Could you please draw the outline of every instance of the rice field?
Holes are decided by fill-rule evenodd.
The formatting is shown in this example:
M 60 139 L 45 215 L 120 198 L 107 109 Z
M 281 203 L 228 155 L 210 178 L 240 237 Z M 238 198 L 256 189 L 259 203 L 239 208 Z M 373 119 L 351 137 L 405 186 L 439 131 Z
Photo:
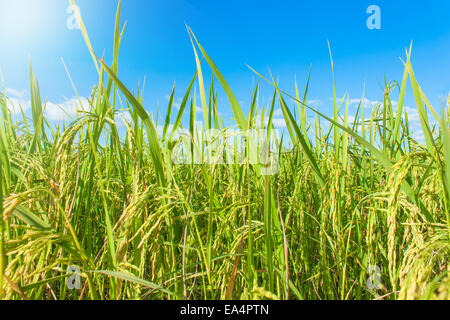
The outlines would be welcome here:
M 30 65 L 31 117 L 10 112 L 4 88 L 0 97 L 0 166 L 1 178 L 0 299 L 191 299 L 295 299 L 299 300 L 450 299 L 450 97 L 439 106 L 432 106 L 415 78 L 410 48 L 404 53 L 404 77 L 397 82 L 386 82 L 382 102 L 370 110 L 364 107 L 364 93 L 355 118 L 349 117 L 349 97 L 338 98 L 334 89 L 333 115 L 324 114 L 307 105 L 309 77 L 303 87 L 281 88 L 272 76 L 252 71 L 259 81 L 272 86 L 273 94 L 271 101 L 261 102 L 259 84 L 248 94 L 253 97 L 246 115 L 230 87 L 197 35 L 187 26 L 197 67 L 179 108 L 174 108 L 174 88 L 165 114 L 156 116 L 143 107 L 143 89 L 134 92 L 122 83 L 118 72 L 120 44 L 124 35 L 118 4 L 111 66 L 94 52 L 81 16 L 76 12 L 87 47 L 98 72 L 98 81 L 86 107 L 80 100 L 77 120 L 54 123 L 45 118 L 46 103 L 42 100 L 37 78 Z M 413 138 L 404 102 L 407 92 L 412 92 L 424 134 L 424 142 Z M 227 128 L 219 110 L 218 88 L 227 99 L 234 116 L 235 125 Z M 284 134 L 276 135 L 273 122 L 274 109 L 280 107 L 287 125 Z M 196 104 L 201 106 L 202 112 L 197 115 Z M 204 77 L 207 72 L 213 73 L 212 79 Z M 190 117 L 185 127 L 184 117 Z

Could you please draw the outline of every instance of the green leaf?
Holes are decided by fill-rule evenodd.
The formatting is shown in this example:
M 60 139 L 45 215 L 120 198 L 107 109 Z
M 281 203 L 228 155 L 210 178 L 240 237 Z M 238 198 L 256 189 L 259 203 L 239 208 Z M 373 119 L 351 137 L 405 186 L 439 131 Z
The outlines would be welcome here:
M 148 114 L 138 101 L 118 78 L 112 70 L 103 61 L 98 58 L 101 64 L 111 78 L 113 79 L 117 86 L 125 96 L 131 104 L 143 122 L 146 127 L 151 153 L 152 158 L 158 178 L 160 186 L 165 187 L 166 185 L 166 181 L 164 171 L 163 154 L 163 150 L 161 147 L 159 137 L 156 129 L 153 123 L 150 119 Z
M 156 290 L 157 291 L 163 292 L 169 295 L 177 297 L 177 295 L 171 291 L 167 290 L 160 286 L 156 284 L 143 279 L 139 278 L 132 274 L 123 272 L 108 271 L 104 271 L 102 270 L 100 271 L 93 271 L 93 273 L 97 273 L 102 274 L 122 280 L 127 281 L 144 286 L 145 287 Z
M 21 220 L 25 223 L 41 231 L 50 231 L 51 227 L 48 222 L 44 221 L 41 219 L 35 214 L 28 209 L 22 206 L 19 206 L 14 210 L 13 215 L 15 216 Z
M 217 67 L 200 44 L 194 34 L 190 27 L 188 27 L 188 31 L 192 36 L 203 55 L 205 59 L 211 68 L 213 72 L 222 86 L 224 90 L 227 95 L 238 126 L 240 130 L 247 130 L 247 122 L 240 106 L 237 100 L 228 84 L 223 76 L 220 72 Z

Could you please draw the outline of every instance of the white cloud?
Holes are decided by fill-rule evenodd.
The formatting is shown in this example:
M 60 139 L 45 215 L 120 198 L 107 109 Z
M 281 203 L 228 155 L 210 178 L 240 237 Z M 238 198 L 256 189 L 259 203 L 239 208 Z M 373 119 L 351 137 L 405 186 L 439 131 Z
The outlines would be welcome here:
M 369 100 L 371 99 L 364 98 L 364 102 L 363 100 L 364 106 L 366 108 L 373 108 L 378 105 L 382 105 L 383 103 L 383 101 L 373 100 Z M 349 103 L 354 104 L 358 104 L 363 101 L 361 100 L 363 99 L 353 99 L 349 101 L 351 102 Z
M 281 118 L 273 118 L 272 121 L 274 127 L 277 128 L 281 128 L 279 129 L 286 128 L 286 124 L 285 119 Z
M 59 103 L 55 103 L 48 101 L 46 105 L 45 114 L 48 120 L 53 120 L 55 121 L 67 119 L 75 119 L 77 116 L 77 111 L 86 110 L 90 110 L 89 102 L 87 98 L 83 97 L 78 98 L 74 97 L 68 99 L 66 98 L 63 102 Z M 81 100 L 81 105 L 79 104 Z
M 6 88 L 6 92 L 7 96 L 17 98 L 23 98 L 27 95 L 27 91 L 25 90 L 21 90 L 21 91 L 10 88 Z
M 272 123 L 275 129 L 280 129 L 286 128 L 286 123 L 284 118 L 279 118 L 273 117 L 275 118 L 272 118 Z M 257 115 L 255 118 L 255 123 L 257 127 L 260 127 L 261 121 L 261 115 Z M 267 116 L 265 116 L 264 121 L 264 126 L 267 126 L 269 121 L 269 117 Z M 275 110 L 274 112 L 274 116 L 275 116 Z
M 120 127 L 125 127 L 125 122 L 129 123 L 128 124 L 132 123 L 133 120 L 129 111 L 127 110 L 124 110 L 116 112 L 115 117 L 115 122 L 117 127 L 122 128 Z
M 19 98 L 15 98 L 14 97 L 10 98 L 7 98 L 7 106 L 9 110 L 12 114 L 17 114 L 21 112 L 21 108 L 24 112 L 31 108 L 31 104 L 30 100 L 23 99 Z
M 181 97 L 174 97 L 173 102 L 173 106 L 178 109 L 179 109 L 181 105 L 182 99 Z M 168 101 L 170 101 L 170 95 L 166 95 L 164 98 Z
M 349 104 L 352 105 L 357 105 L 361 103 L 361 102 L 364 102 L 364 108 L 372 108 L 378 105 L 382 105 L 383 103 L 383 101 L 376 100 L 372 100 L 367 98 L 364 98 L 364 101 L 361 99 L 363 98 L 350 98 L 349 100 Z M 337 97 L 336 99 L 338 104 L 342 101 L 342 97 Z M 396 101 L 392 101 L 392 105 L 396 105 Z M 345 98 L 343 104 L 345 104 L 347 99 L 348 98 Z M 330 98 L 330 101 L 333 101 L 333 98 Z
M 413 108 L 406 106 L 405 108 L 405 112 L 408 116 L 408 121 L 411 134 L 411 137 L 421 143 L 425 143 L 425 137 L 421 122 L 420 121 L 420 116 L 418 111 L 417 108 Z M 434 127 L 439 128 L 438 123 L 434 117 L 428 111 L 428 116 L 429 126 L 432 131 Z M 433 132 L 436 133 L 438 132 Z
M 45 106 L 45 115 L 48 120 L 61 120 L 71 118 L 76 118 L 77 114 L 77 110 L 80 110 L 80 100 L 82 105 L 85 111 L 90 109 L 88 99 L 84 97 L 77 98 L 76 96 L 69 99 L 65 97 L 62 102 L 57 103 L 50 101 L 42 102 L 43 109 Z M 21 109 L 26 113 L 31 107 L 31 102 L 28 91 L 24 90 L 18 90 L 11 88 L 6 88 L 7 102 L 7 106 L 11 113 L 16 114 L 20 113 Z
M 353 125 L 355 123 L 356 117 L 353 115 L 349 115 L 348 117 L 348 121 L 349 125 Z
M 420 143 L 425 143 L 425 138 L 423 130 L 419 129 L 418 130 L 414 130 L 411 135 L 411 138 L 415 140 Z
M 311 100 L 307 100 L 306 104 L 311 107 L 319 107 L 321 104 L 321 100 L 317 99 L 313 99 Z
M 408 121 L 411 122 L 416 122 L 420 123 L 420 117 L 417 109 L 406 106 L 404 109 L 405 109 L 405 113 L 406 113 L 408 117 Z
M 274 116 L 276 117 L 283 116 L 283 113 L 281 108 L 279 109 L 274 110 Z
M 6 88 L 7 104 L 7 106 L 9 110 L 12 114 L 17 114 L 21 112 L 21 108 L 25 113 L 30 107 L 31 109 L 31 104 L 30 100 L 26 98 L 27 94 L 27 90 L 17 90 L 10 88 Z
M 157 127 L 157 131 L 160 137 L 162 137 L 164 130 L 164 125 L 158 125 Z M 167 134 L 167 136 L 171 136 L 170 135 L 173 129 L 173 125 L 171 124 L 169 124 Z

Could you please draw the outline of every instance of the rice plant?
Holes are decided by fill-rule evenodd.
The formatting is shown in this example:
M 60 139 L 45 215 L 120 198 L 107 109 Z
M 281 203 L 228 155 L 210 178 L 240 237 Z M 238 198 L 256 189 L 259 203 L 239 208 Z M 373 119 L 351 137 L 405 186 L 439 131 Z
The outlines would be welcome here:
M 174 86 L 162 127 L 158 130 L 158 116 L 150 113 L 143 107 L 143 89 L 134 93 L 122 83 L 118 72 L 120 44 L 126 28 L 121 26 L 120 1 L 116 16 L 112 63 L 108 65 L 94 51 L 79 12 L 75 11 L 84 38 L 98 72 L 98 82 L 89 99 L 88 107 L 79 100 L 77 120 L 54 123 L 45 118 L 46 103 L 42 101 L 38 81 L 30 65 L 31 116 L 11 114 L 5 89 L 0 97 L 1 114 L 0 127 L 1 217 L 0 226 L 0 299 L 369 299 L 450 299 L 450 293 L 450 115 L 450 98 L 442 103 L 441 111 L 432 106 L 415 78 L 410 48 L 405 54 L 402 83 L 386 82 L 383 100 L 368 115 L 364 110 L 364 93 L 355 118 L 350 121 L 348 96 L 338 99 L 334 91 L 333 116 L 328 116 L 307 105 L 309 77 L 303 90 L 281 88 L 275 78 L 251 69 L 261 82 L 273 86 L 272 100 L 261 103 L 259 84 L 251 91 L 252 100 L 246 115 L 223 75 L 192 30 L 187 26 L 187 35 L 191 40 L 197 69 L 187 87 L 179 109 L 174 108 Z M 408 87 L 412 89 L 424 135 L 424 142 L 413 139 L 404 102 Z M 235 135 L 221 117 L 218 93 L 219 86 L 226 96 L 234 116 L 236 132 L 262 132 L 262 136 Z M 286 124 L 285 134 L 274 135 L 273 116 L 276 105 L 281 108 Z M 267 173 L 268 158 L 276 159 L 276 171 Z M 197 99 L 201 105 L 203 118 L 200 125 L 197 119 Z M 211 81 L 206 82 L 205 69 L 213 73 Z M 392 104 L 394 91 L 399 93 L 398 104 Z M 186 129 L 182 120 L 185 114 L 190 118 Z M 312 122 L 306 113 L 315 115 Z

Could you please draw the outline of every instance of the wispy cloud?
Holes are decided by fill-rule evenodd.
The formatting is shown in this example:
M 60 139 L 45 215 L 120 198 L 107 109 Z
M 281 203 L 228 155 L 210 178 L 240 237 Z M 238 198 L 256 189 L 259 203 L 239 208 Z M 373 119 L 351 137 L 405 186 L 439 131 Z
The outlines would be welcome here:
M 78 98 L 73 97 L 69 99 L 65 98 L 62 102 L 58 103 L 50 102 L 52 101 L 47 102 L 45 112 L 47 119 L 57 121 L 67 119 L 75 119 L 77 116 L 77 111 L 84 110 L 89 110 L 90 108 L 89 104 L 88 99 L 84 97 L 80 97 L 80 101 Z
M 311 100 L 307 100 L 306 104 L 309 106 L 314 107 L 318 107 L 322 105 L 322 101 L 318 99 L 313 99 Z
M 17 98 L 12 98 L 7 98 L 7 106 L 9 110 L 12 114 L 17 114 L 21 112 L 21 110 L 24 112 L 31 108 L 31 102 L 28 100 Z
M 6 92 L 7 96 L 17 98 L 23 98 L 27 95 L 27 91 L 25 90 L 18 90 L 10 88 L 6 88 Z
M 76 96 L 71 98 L 63 98 L 61 102 L 47 101 L 48 102 L 42 101 L 43 107 L 45 106 L 45 115 L 48 120 L 56 121 L 66 119 L 74 119 L 77 115 L 77 110 L 81 110 L 81 107 L 85 110 L 90 110 L 88 99 L 84 97 L 80 97 L 80 101 Z M 31 107 L 31 100 L 27 90 L 19 90 L 11 88 L 6 88 L 7 104 L 8 108 L 12 114 L 17 114 L 21 112 L 21 108 L 26 113 Z M 80 105 L 81 100 L 81 106 Z
M 423 144 L 425 141 L 424 133 L 417 108 L 408 106 L 404 106 L 404 113 L 403 118 L 405 118 L 405 113 L 408 118 L 408 123 L 411 134 L 411 138 Z M 353 125 L 356 119 L 354 114 L 349 114 L 348 118 L 349 126 Z M 429 114 L 430 129 L 437 123 L 431 114 Z M 365 101 L 371 105 L 375 105 L 382 102 L 375 101 L 371 100 Z M 350 102 L 359 104 L 360 100 L 352 99 Z M 398 101 L 392 101 L 392 105 L 394 106 L 398 105 Z M 344 118 L 343 114 L 339 114 L 342 119 Z M 358 126 L 358 133 L 360 133 L 360 126 Z
M 27 94 L 27 90 L 17 90 L 10 88 L 6 88 L 7 104 L 7 106 L 9 110 L 12 114 L 17 114 L 21 112 L 21 108 L 25 113 L 30 107 L 31 109 L 31 104 L 30 100 L 26 98 Z
M 281 108 L 274 110 L 274 116 L 277 117 L 283 116 L 283 113 Z
M 286 128 L 286 123 L 284 118 L 273 118 L 272 121 L 274 127 L 277 128 L 281 129 Z
M 281 115 L 275 115 L 275 110 L 274 113 L 274 118 L 272 118 L 272 123 L 275 129 L 282 129 L 286 128 L 286 123 L 284 118 L 280 118 L 276 117 Z M 261 117 L 259 114 L 255 119 L 255 124 L 258 126 L 260 126 L 261 122 Z M 269 121 L 269 117 L 267 116 L 265 116 L 264 120 L 264 124 L 266 127 Z
M 372 100 L 367 98 L 364 98 L 364 102 L 362 98 L 350 98 L 349 101 L 349 105 L 357 105 L 361 103 L 364 103 L 364 108 L 372 108 L 378 105 L 382 105 L 383 103 L 383 101 L 376 100 Z M 343 97 L 337 97 L 336 99 L 339 104 L 342 101 Z M 396 105 L 398 103 L 395 101 L 391 101 L 392 105 Z M 333 101 L 333 99 L 331 96 L 328 100 Z M 345 105 L 347 97 L 345 98 L 344 103 Z

